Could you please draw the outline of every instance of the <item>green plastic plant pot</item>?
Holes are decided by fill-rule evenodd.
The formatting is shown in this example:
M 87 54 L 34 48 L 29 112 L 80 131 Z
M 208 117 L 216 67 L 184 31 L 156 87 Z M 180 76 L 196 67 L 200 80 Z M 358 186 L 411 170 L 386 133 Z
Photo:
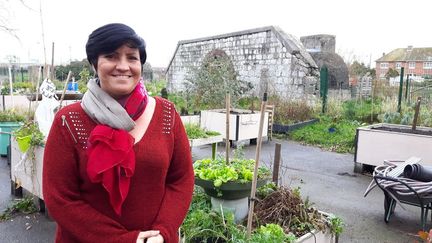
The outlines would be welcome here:
M 205 180 L 195 177 L 195 184 L 202 187 L 207 195 L 216 198 L 228 200 L 232 200 L 244 198 L 249 197 L 251 192 L 252 182 L 241 183 L 235 181 L 231 181 L 224 183 L 219 187 L 214 187 L 213 181 Z M 267 180 L 265 179 L 258 179 L 257 184 L 257 188 L 262 186 L 266 184 Z M 221 194 L 217 193 L 221 191 Z
M 22 124 L 18 122 L 0 122 L 0 132 L 3 132 L 1 133 L 0 134 L 0 155 L 2 156 L 6 156 L 7 154 L 7 149 L 10 144 L 10 134 L 3 134 L 6 133 L 10 133 L 19 128 Z
M 20 151 L 24 153 L 29 149 L 32 136 L 33 135 L 27 135 L 29 136 L 20 137 L 16 137 L 16 138 Z

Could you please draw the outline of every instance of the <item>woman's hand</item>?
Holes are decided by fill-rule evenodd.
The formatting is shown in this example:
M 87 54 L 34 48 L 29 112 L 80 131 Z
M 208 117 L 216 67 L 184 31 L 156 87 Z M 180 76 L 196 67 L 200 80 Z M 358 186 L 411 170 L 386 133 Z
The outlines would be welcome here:
M 163 243 L 164 241 L 163 237 L 161 236 L 163 235 L 158 234 L 157 236 L 153 236 L 148 238 L 147 239 L 146 243 Z
M 144 243 L 146 239 L 152 238 L 153 237 L 158 236 L 160 232 L 157 230 L 151 230 L 147 231 L 141 231 L 138 236 L 136 242 L 137 243 Z M 160 242 L 163 242 L 163 239 L 161 235 L 162 241 Z M 148 240 L 146 241 L 149 242 Z M 159 241 L 154 241 L 157 242 Z

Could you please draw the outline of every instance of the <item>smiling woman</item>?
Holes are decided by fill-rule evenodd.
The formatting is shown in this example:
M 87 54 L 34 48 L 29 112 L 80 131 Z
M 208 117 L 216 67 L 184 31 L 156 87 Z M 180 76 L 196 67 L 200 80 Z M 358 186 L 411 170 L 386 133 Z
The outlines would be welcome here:
M 112 53 L 104 54 L 99 56 L 96 69 L 99 79 L 101 80 L 100 85 L 102 89 L 113 97 L 120 98 L 132 92 L 141 76 L 141 66 L 139 53 L 138 49 L 134 48 L 133 42 L 129 44 L 124 44 Z
M 84 95 L 81 103 L 76 103 L 65 107 L 58 112 L 55 118 L 45 147 L 43 171 L 43 193 L 45 202 L 52 218 L 56 220 L 58 228 L 55 242 L 83 242 L 178 243 L 178 229 L 187 213 L 192 196 L 194 176 L 188 139 L 179 115 L 170 101 L 157 97 L 153 98 L 148 95 L 141 77 L 141 66 L 145 63 L 146 57 L 145 42 L 128 26 L 121 24 L 108 24 L 97 29 L 90 34 L 86 47 L 87 57 L 97 74 L 97 78 L 88 81 L 88 90 Z

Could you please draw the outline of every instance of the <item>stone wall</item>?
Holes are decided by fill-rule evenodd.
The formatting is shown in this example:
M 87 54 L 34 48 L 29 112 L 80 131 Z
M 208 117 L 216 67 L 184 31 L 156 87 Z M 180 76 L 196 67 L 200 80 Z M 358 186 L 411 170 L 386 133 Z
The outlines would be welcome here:
M 300 37 L 300 39 L 306 49 L 310 52 L 330 52 L 335 53 L 336 48 L 335 47 L 336 43 L 335 36 L 333 35 L 312 35 L 310 36 L 306 36 Z
M 270 94 L 276 94 L 284 97 L 291 98 L 303 97 L 307 95 L 313 96 L 317 94 L 319 78 L 316 64 L 297 39 L 294 37 L 285 33 L 277 27 L 272 26 L 216 36 L 211 37 L 179 42 L 174 55 L 167 70 L 168 92 L 183 90 L 183 82 L 189 77 L 193 68 L 199 68 L 202 64 L 205 57 L 214 50 L 221 50 L 228 55 L 238 75 L 238 79 L 253 83 L 254 88 L 252 92 L 255 95 L 261 95 L 266 88 Z

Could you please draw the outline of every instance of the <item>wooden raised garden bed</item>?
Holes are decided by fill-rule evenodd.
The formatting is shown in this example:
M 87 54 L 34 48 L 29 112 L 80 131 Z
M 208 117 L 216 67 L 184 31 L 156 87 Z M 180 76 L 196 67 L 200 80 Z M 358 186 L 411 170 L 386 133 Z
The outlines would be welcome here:
M 229 121 L 230 123 L 229 140 L 234 141 L 238 141 L 252 139 L 256 139 L 258 136 L 260 116 L 260 112 L 258 111 L 253 113 L 249 110 L 233 109 L 230 115 Z M 224 139 L 226 139 L 226 115 L 225 109 L 218 109 L 214 110 L 205 110 L 201 111 L 200 124 L 201 127 L 207 130 L 217 131 L 222 134 Z M 269 113 L 267 111 L 265 114 L 263 127 L 265 128 L 268 127 L 268 117 Z M 267 129 L 263 129 L 262 137 L 267 137 Z
M 319 119 L 311 119 L 311 120 L 300 122 L 288 125 L 279 124 L 275 123 L 273 125 L 273 132 L 278 133 L 287 133 L 301 128 L 305 126 L 313 124 L 319 121 Z
M 20 187 L 41 199 L 43 199 L 42 188 L 42 177 L 43 163 L 44 147 L 40 146 L 36 146 L 34 149 L 34 157 L 30 150 L 27 151 L 27 154 L 24 158 L 24 155 L 19 148 L 15 137 L 12 137 L 11 142 L 11 188 L 13 194 L 17 194 L 17 190 L 20 190 Z

